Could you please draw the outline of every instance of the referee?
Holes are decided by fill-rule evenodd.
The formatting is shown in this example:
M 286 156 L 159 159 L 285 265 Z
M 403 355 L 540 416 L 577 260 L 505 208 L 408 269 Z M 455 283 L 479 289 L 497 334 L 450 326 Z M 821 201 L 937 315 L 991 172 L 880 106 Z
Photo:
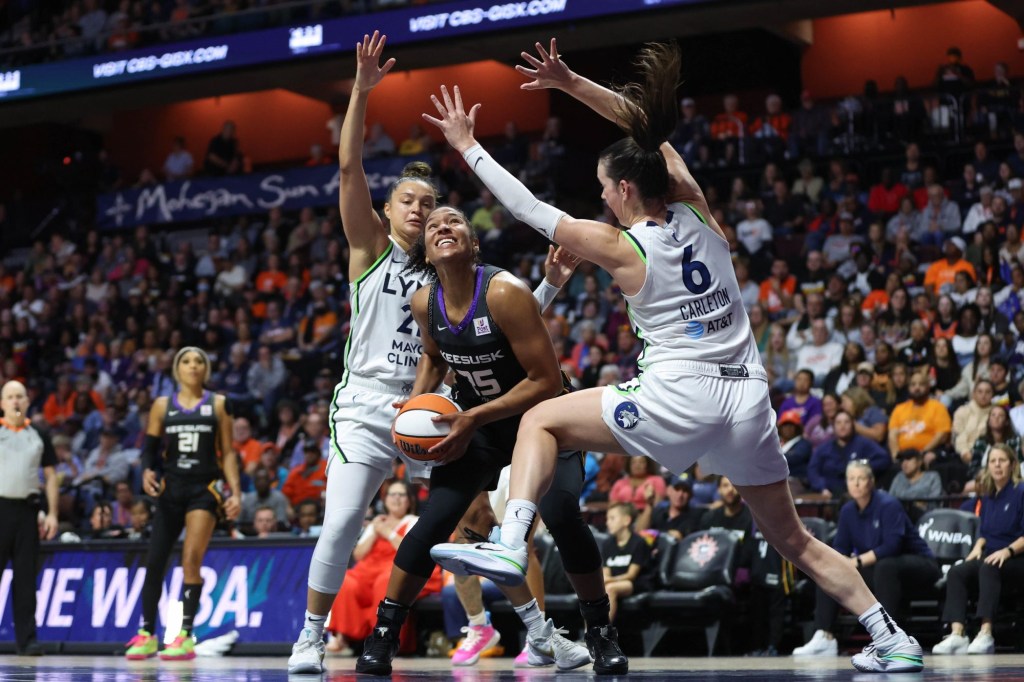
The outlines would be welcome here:
M 24 385 L 17 381 L 8 381 L 0 391 L 0 406 L 4 414 L 0 422 L 0 520 L 0 572 L 13 558 L 13 609 L 18 655 L 38 656 L 43 653 L 37 640 L 35 619 L 36 601 L 35 577 L 40 538 L 52 539 L 57 531 L 58 482 L 55 470 L 57 460 L 49 435 L 31 424 L 26 417 L 29 402 Z M 44 472 L 48 512 L 40 525 L 38 518 L 39 467 Z

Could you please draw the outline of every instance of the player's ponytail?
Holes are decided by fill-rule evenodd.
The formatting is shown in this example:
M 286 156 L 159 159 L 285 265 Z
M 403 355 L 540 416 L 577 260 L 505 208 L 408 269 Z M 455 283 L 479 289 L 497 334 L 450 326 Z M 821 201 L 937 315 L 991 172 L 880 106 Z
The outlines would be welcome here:
M 411 181 L 421 182 L 432 190 L 435 199 L 440 195 L 437 187 L 432 178 L 432 170 L 429 164 L 422 161 L 414 161 L 405 165 L 397 179 L 389 186 L 386 197 L 386 201 L 390 202 L 392 196 L 396 188 L 404 182 Z
M 643 198 L 664 198 L 669 192 L 669 178 L 666 163 L 659 149 L 675 129 L 678 119 L 676 95 L 681 64 L 681 55 L 678 46 L 674 43 L 650 43 L 642 49 L 635 62 L 642 80 L 622 86 L 619 91 L 624 103 L 621 111 L 617 112 L 623 128 L 630 136 L 613 144 L 602 152 L 601 159 L 610 178 L 617 182 L 624 179 L 636 184 Z

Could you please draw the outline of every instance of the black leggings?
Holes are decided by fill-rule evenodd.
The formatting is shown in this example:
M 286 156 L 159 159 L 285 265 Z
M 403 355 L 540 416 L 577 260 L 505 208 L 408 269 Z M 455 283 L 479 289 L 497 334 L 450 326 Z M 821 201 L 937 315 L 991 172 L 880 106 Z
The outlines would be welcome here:
M 909 554 L 884 558 L 872 565 L 858 569 L 868 586 L 875 594 L 881 604 L 894 620 L 898 622 L 900 606 L 904 595 L 912 597 L 930 595 L 935 582 L 939 579 L 941 572 L 935 559 L 919 555 Z M 815 615 L 815 628 L 831 632 L 840 606 L 819 587 L 817 591 Z
M 395 566 L 412 575 L 428 578 L 435 565 L 428 552 L 433 545 L 447 541 L 468 508 L 481 491 L 493 489 L 500 469 L 477 458 L 468 455 L 450 464 L 436 468 L 431 472 L 430 495 L 419 519 L 403 540 L 396 554 Z M 538 510 L 560 551 L 566 572 L 585 573 L 601 569 L 600 553 L 592 534 L 582 518 L 579 507 L 579 496 L 582 488 L 583 472 L 578 455 L 566 458 L 560 457 L 550 489 L 540 502 Z
M 982 560 L 975 560 L 964 562 L 951 568 L 947 574 L 946 601 L 943 612 L 943 620 L 948 623 L 966 623 L 968 596 L 968 586 L 977 586 L 978 597 L 976 614 L 978 618 L 991 620 L 995 618 L 1000 598 L 1002 583 L 1024 585 L 1024 561 L 1019 557 L 1013 557 L 1003 563 L 1002 568 L 986 563 Z

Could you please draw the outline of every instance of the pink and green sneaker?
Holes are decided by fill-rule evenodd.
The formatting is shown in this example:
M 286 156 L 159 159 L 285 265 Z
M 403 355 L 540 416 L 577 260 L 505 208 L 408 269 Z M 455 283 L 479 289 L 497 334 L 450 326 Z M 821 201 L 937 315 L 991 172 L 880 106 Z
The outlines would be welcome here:
M 184 630 L 182 630 L 171 644 L 167 645 L 159 654 L 160 659 L 165 661 L 180 660 L 190 660 L 194 659 L 196 655 L 194 650 L 195 642 L 191 634 Z
M 144 660 L 157 655 L 158 651 L 158 641 L 156 637 L 143 629 L 139 629 L 137 633 L 126 645 L 125 659 L 130 660 Z

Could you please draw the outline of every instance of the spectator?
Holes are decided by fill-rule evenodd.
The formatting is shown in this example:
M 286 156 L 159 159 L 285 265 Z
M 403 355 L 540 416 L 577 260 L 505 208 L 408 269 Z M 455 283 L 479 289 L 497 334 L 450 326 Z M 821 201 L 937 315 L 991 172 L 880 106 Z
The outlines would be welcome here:
M 791 122 L 788 149 L 788 158 L 792 159 L 807 155 L 821 157 L 826 155 L 828 148 L 828 136 L 830 128 L 829 112 L 824 108 L 816 106 L 813 98 L 808 90 L 803 90 L 800 97 L 800 107 L 793 113 Z
M 899 352 L 897 356 L 900 361 L 913 371 L 931 364 L 933 348 L 928 333 L 928 323 L 922 319 L 916 319 L 910 322 L 910 340 Z
M 117 482 L 114 487 L 114 499 L 111 506 L 112 516 L 112 524 L 126 528 L 131 527 L 131 511 L 134 504 L 134 497 L 131 485 L 128 480 Z
M 299 537 L 318 537 L 321 530 L 323 521 L 321 512 L 320 501 L 313 499 L 308 499 L 300 503 L 296 511 L 294 525 L 292 528 L 292 534 Z
M 704 510 L 692 504 L 692 481 L 687 473 L 680 476 L 673 476 L 666 490 L 667 504 L 656 504 L 656 495 L 647 495 L 647 504 L 642 512 L 638 513 L 634 526 L 637 532 L 650 528 L 661 533 L 668 533 L 678 541 L 697 530 Z
M 989 455 L 995 445 L 1002 444 L 1009 448 L 1017 457 L 1019 462 L 1021 453 L 1021 438 L 1006 408 L 995 404 L 989 412 L 984 430 L 974 442 L 971 450 L 962 456 L 963 462 L 967 465 L 966 482 L 963 489 L 964 493 L 976 493 L 978 476 L 986 469 Z
M 954 400 L 966 396 L 969 392 L 968 388 L 969 380 L 963 374 L 949 339 L 939 336 L 933 341 L 933 352 L 930 373 L 934 380 L 933 393 L 948 409 Z
M 258 464 L 251 474 L 253 482 L 254 490 L 242 494 L 239 523 L 251 523 L 257 508 L 263 506 L 270 506 L 275 512 L 275 518 L 282 520 L 290 519 L 292 515 L 292 510 L 288 503 L 288 499 L 278 490 L 272 488 L 271 474 L 265 466 Z
M 753 517 L 738 491 L 727 477 L 723 476 L 717 480 L 717 492 L 721 501 L 721 505 L 708 509 L 702 516 L 699 527 L 700 530 L 718 529 L 726 530 L 736 539 L 738 546 L 738 567 L 749 568 L 753 550 L 752 543 Z
M 260 465 L 268 472 L 270 486 L 276 490 L 280 490 L 288 476 L 289 469 L 279 464 L 279 454 L 275 445 L 269 442 L 263 444 L 260 461 Z
M 857 434 L 854 428 L 854 418 L 850 413 L 840 409 L 833 420 L 834 432 L 833 438 L 814 449 L 808 467 L 809 488 L 815 492 L 819 492 L 826 499 L 842 495 L 846 489 L 845 477 L 848 464 L 856 460 L 866 460 L 872 471 L 880 477 L 891 467 L 892 459 L 877 442 Z
M 1010 379 L 1006 361 L 999 358 L 992 358 L 989 363 L 989 376 L 993 389 L 993 397 L 992 404 L 1009 408 L 1021 403 L 1022 399 L 1017 386 Z
M 847 341 L 844 345 L 843 359 L 840 364 L 833 368 L 826 376 L 822 388 L 825 393 L 842 393 L 854 384 L 858 369 L 861 365 L 866 363 L 863 347 L 857 341 Z
M 834 419 L 840 408 L 840 398 L 833 394 L 825 394 L 821 400 L 821 413 L 807 421 L 804 427 L 805 436 L 813 449 L 832 439 L 834 432 Z
M 715 116 L 710 125 L 710 136 L 718 143 L 718 147 L 727 165 L 737 160 L 730 155 L 736 152 L 734 146 L 743 135 L 748 122 L 748 114 L 738 109 L 738 97 L 733 94 L 728 94 L 723 97 L 723 111 Z
M 813 372 L 805 368 L 797 371 L 794 381 L 793 393 L 784 400 L 779 407 L 779 415 L 794 409 L 800 417 L 802 423 L 806 425 L 810 419 L 821 413 L 821 400 L 811 393 L 814 377 Z
M 418 123 L 413 123 L 410 127 L 408 137 L 400 143 L 397 154 L 405 156 L 413 156 L 428 153 L 432 145 L 432 139 L 424 131 Z
M 172 150 L 167 156 L 163 165 L 164 176 L 167 181 L 171 181 L 189 178 L 192 176 L 194 169 L 194 159 L 186 147 L 186 143 L 184 137 L 180 136 L 174 136 Z
M 736 225 L 737 238 L 743 245 L 750 256 L 752 267 L 755 272 L 763 272 L 763 267 L 758 267 L 756 264 L 766 261 L 770 256 L 770 245 L 773 239 L 773 227 L 761 215 L 760 207 L 756 201 L 750 200 L 744 204 L 745 218 Z
M 369 634 L 375 622 L 378 604 L 384 599 L 398 547 L 419 518 L 416 514 L 416 497 L 409 485 L 401 481 L 392 481 L 386 484 L 383 497 L 385 514 L 375 516 L 365 528 L 353 551 L 354 566 L 347 571 L 344 582 L 332 606 L 330 631 L 350 642 L 357 642 Z M 419 597 L 442 590 L 440 571 L 436 566 Z M 406 627 L 403 632 L 404 640 L 412 631 Z
M 256 508 L 253 517 L 253 529 L 257 538 L 266 538 L 279 533 L 279 521 L 273 508 L 265 506 Z
M 968 460 L 975 442 L 985 431 L 992 406 L 992 400 L 994 393 L 992 383 L 988 380 L 982 379 L 975 383 L 970 401 L 957 409 L 953 415 L 952 428 L 952 438 L 955 451 L 964 461 Z
M 236 128 L 234 122 L 229 120 L 223 124 L 221 132 L 210 140 L 205 157 L 204 169 L 207 174 L 216 176 L 233 175 L 242 171 L 242 157 L 236 135 Z
M 98 500 L 92 510 L 89 516 L 88 539 L 96 540 L 120 538 L 124 533 L 124 529 L 112 523 L 112 511 L 110 502 L 106 500 Z
M 765 104 L 766 108 L 765 114 L 756 118 L 749 128 L 750 135 L 760 142 L 762 155 L 768 159 L 780 159 L 785 151 L 792 121 L 791 116 L 782 110 L 782 98 L 773 93 L 767 96 Z
M 870 466 L 863 461 L 851 461 L 845 468 L 845 488 L 851 499 L 841 508 L 835 537 L 831 545 L 855 566 L 891 617 L 898 621 L 904 596 L 927 596 L 941 574 L 934 556 L 898 501 L 887 493 L 875 488 L 875 479 Z M 840 607 L 819 587 L 816 594 L 815 619 L 815 633 L 807 644 L 793 650 L 793 656 L 836 656 L 839 649 L 832 630 Z
M 972 280 L 976 280 L 976 273 L 973 265 L 963 258 L 966 247 L 964 240 L 956 235 L 945 240 L 943 247 L 944 259 L 936 260 L 927 270 L 924 282 L 926 288 L 933 294 L 946 293 L 953 283 L 957 273 L 962 271 L 968 273 Z
M 789 466 L 790 476 L 791 481 L 799 481 L 802 488 L 807 486 L 807 469 L 812 453 L 812 447 L 809 441 L 803 438 L 803 425 L 799 411 L 791 408 L 781 413 L 776 424 L 780 435 L 781 448 Z
M 933 471 L 925 471 L 922 453 L 915 449 L 907 449 L 897 453 L 896 459 L 900 466 L 900 470 L 895 476 L 889 487 L 889 493 L 894 497 L 901 500 L 913 502 L 913 510 L 917 510 L 911 517 L 915 522 L 922 512 L 935 508 L 938 504 L 933 500 L 943 495 L 943 486 L 939 474 Z
M 899 235 L 906 235 L 908 238 L 915 234 L 920 221 L 919 214 L 912 198 L 905 196 L 900 200 L 897 212 L 889 218 L 886 224 L 886 236 L 888 240 L 894 242 Z
M 793 308 L 793 295 L 796 290 L 797 282 L 796 277 L 790 273 L 788 262 L 782 258 L 777 258 L 773 260 L 769 277 L 761 283 L 759 301 L 765 305 L 770 315 L 775 319 L 785 311 Z
M 917 222 L 911 237 L 915 241 L 921 244 L 938 247 L 950 238 L 960 239 L 956 235 L 961 229 L 962 222 L 959 207 L 955 203 L 948 200 L 941 185 L 933 184 L 927 186 L 927 204 L 921 207 Z M 966 247 L 961 239 L 959 245 L 961 257 Z
M 291 469 L 281 491 L 294 507 L 307 498 L 321 499 L 326 488 L 326 461 L 323 457 L 323 451 L 321 445 L 315 441 L 309 440 L 303 442 L 304 461 Z
M 895 214 L 900 210 L 902 199 L 908 195 L 909 191 L 906 186 L 898 182 L 894 172 L 891 168 L 887 167 L 882 169 L 880 182 L 871 188 L 868 200 L 868 210 L 881 217 Z
M 286 463 L 290 469 L 301 465 L 305 459 L 304 449 L 313 442 L 320 448 L 321 456 L 325 461 L 329 459 L 331 443 L 325 418 L 320 412 L 314 411 L 306 416 L 302 429 L 302 436 L 292 452 L 291 457 Z
M 91 511 L 96 498 L 104 496 L 105 490 L 112 490 L 118 482 L 127 481 L 130 472 L 131 464 L 127 456 L 122 450 L 119 443 L 120 433 L 115 427 L 104 427 L 101 432 L 100 442 L 86 458 L 83 469 L 72 485 L 79 486 L 79 500 L 84 503 L 87 513 Z
M 375 122 L 371 126 L 363 147 L 363 158 L 367 159 L 394 155 L 396 151 L 396 146 L 394 140 L 389 136 L 380 122 Z
M 821 386 L 828 373 L 833 367 L 841 362 L 843 354 L 843 345 L 830 340 L 829 327 L 824 319 L 816 319 L 811 324 L 811 343 L 801 347 L 797 353 L 797 365 L 802 368 L 806 368 L 813 374 L 815 386 Z
M 909 400 L 896 406 L 890 417 L 888 442 L 890 454 L 894 457 L 901 450 L 916 449 L 924 453 L 925 465 L 932 465 L 950 440 L 951 422 L 949 414 L 945 407 L 938 401 L 929 397 L 929 379 L 926 373 L 919 372 L 909 377 Z
M 695 101 L 691 98 L 687 97 L 681 100 L 680 107 L 680 117 L 675 130 L 669 140 L 684 158 L 688 164 L 692 164 L 698 157 L 698 150 L 708 139 L 710 132 L 708 121 L 705 117 L 697 112 Z
M 279 390 L 283 385 L 287 375 L 284 364 L 278 356 L 273 354 L 270 348 L 265 345 L 261 345 L 258 351 L 257 362 L 250 366 L 247 377 L 247 385 L 249 393 L 261 404 L 264 414 L 269 414 L 276 403 L 279 395 Z
M 134 501 L 131 508 L 130 523 L 126 539 L 133 540 L 144 540 L 149 538 L 151 534 L 152 511 L 148 502 L 142 499 Z
M 950 46 L 946 52 L 946 63 L 940 65 L 936 70 L 935 83 L 936 90 L 950 94 L 955 97 L 974 87 L 975 78 L 973 70 L 962 62 L 962 52 L 957 46 Z
M 992 205 L 994 194 L 991 186 L 987 185 L 981 187 L 979 191 L 979 198 L 978 202 L 970 206 L 963 221 L 962 233 L 966 234 L 973 234 L 977 232 L 981 224 L 993 218 Z
M 310 145 L 310 153 L 309 158 L 302 164 L 306 167 L 314 167 L 332 164 L 335 160 L 326 154 L 322 145 L 318 143 L 314 143 Z
M 1010 448 L 997 443 L 992 449 L 978 485 L 979 498 L 975 506 L 981 519 L 978 535 L 972 550 L 963 562 L 952 567 L 947 574 L 946 593 L 943 620 L 951 625 L 951 633 L 932 649 L 932 654 L 993 654 L 996 646 L 991 627 L 1000 601 L 1002 584 L 1020 584 L 1024 579 L 1024 562 L 1018 556 L 1024 552 L 1024 488 L 1020 484 L 1020 470 L 1017 457 Z M 966 636 L 968 584 L 977 584 L 977 616 L 981 621 L 980 630 L 972 642 Z
M 610 621 L 614 624 L 619 601 L 631 595 L 649 591 L 653 586 L 648 569 L 651 561 L 649 545 L 641 536 L 633 532 L 633 523 L 637 513 L 630 503 L 615 503 L 609 507 L 606 517 L 606 524 L 609 535 L 601 549 L 605 587 L 610 603 Z
M 631 503 L 636 510 L 641 511 L 646 510 L 648 497 L 653 497 L 657 505 L 665 496 L 665 480 L 657 473 L 659 465 L 653 460 L 642 455 L 629 457 L 628 475 L 617 480 L 611 488 L 609 496 L 609 502 L 616 503 Z
M 826 316 L 825 298 L 821 292 L 814 291 L 805 293 L 805 311 L 790 328 L 787 334 L 787 344 L 791 350 L 797 351 L 812 342 L 812 324 L 814 320 L 824 320 L 830 334 L 832 330 L 832 323 Z
M 868 391 L 864 388 L 856 386 L 850 386 L 842 394 L 840 403 L 843 410 L 849 412 L 855 421 L 855 430 L 857 434 L 870 439 L 883 445 L 886 441 L 888 418 L 884 410 L 878 407 Z

